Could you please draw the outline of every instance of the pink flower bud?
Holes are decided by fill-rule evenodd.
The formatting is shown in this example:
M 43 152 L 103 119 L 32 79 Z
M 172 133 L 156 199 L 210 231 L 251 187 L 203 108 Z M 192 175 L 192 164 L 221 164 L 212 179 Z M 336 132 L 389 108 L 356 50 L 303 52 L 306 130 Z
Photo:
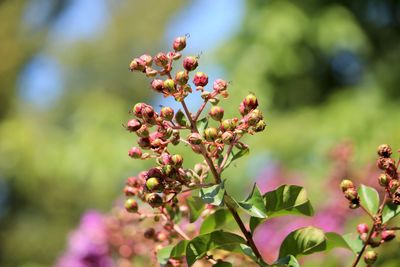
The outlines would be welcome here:
M 132 110 L 136 117 L 141 118 L 142 116 L 142 109 L 147 105 L 143 103 L 138 103 L 136 104 L 135 105 Z
M 197 58 L 192 56 L 189 56 L 184 59 L 183 64 L 184 69 L 188 71 L 192 71 L 196 69 L 198 65 L 198 61 Z
M 395 232 L 394 230 L 384 230 L 386 231 L 382 231 L 381 236 L 382 240 L 386 242 L 393 240 L 396 237 Z
M 140 137 L 144 138 L 149 137 L 149 131 L 148 127 L 144 124 L 136 131 L 136 134 Z
M 185 71 L 180 71 L 178 72 L 177 72 L 175 76 L 175 80 L 179 85 L 183 85 L 187 84 L 187 83 L 189 79 L 188 73 Z
M 144 72 L 146 67 L 146 62 L 141 59 L 137 58 L 136 58 L 132 60 L 130 64 L 129 69 L 132 71 L 137 71 Z
M 142 154 L 142 153 L 141 149 L 136 147 L 132 147 L 128 152 L 128 155 L 132 158 L 141 158 Z
M 209 114 L 214 120 L 219 121 L 223 118 L 224 114 L 224 109 L 218 106 L 212 106 L 210 110 Z
M 168 63 L 169 61 L 167 55 L 164 53 L 161 52 L 157 54 L 154 59 L 155 64 L 160 67 L 165 67 Z
M 160 116 L 164 119 L 168 121 L 171 121 L 173 119 L 174 115 L 174 110 L 170 107 L 163 107 L 160 112 Z
M 150 67 L 152 64 L 153 60 L 152 56 L 151 56 L 147 54 L 144 54 L 138 58 L 144 62 L 146 66 Z
M 202 136 L 198 133 L 193 133 L 189 135 L 187 139 L 189 143 L 194 145 L 198 145 L 202 143 Z
M 151 83 L 151 88 L 155 90 L 157 92 L 163 92 L 164 86 L 164 81 L 160 79 L 154 79 Z
M 369 228 L 367 224 L 363 223 L 362 224 L 358 224 L 357 229 L 358 233 L 360 234 L 367 233 L 369 232 Z
M 250 94 L 246 96 L 242 102 L 246 111 L 251 111 L 249 110 L 256 109 L 258 106 L 258 102 L 257 98 L 254 94 Z
M 138 210 L 138 206 L 137 201 L 132 198 L 130 198 L 125 201 L 125 209 L 129 212 L 136 213 Z
M 174 40 L 173 44 L 173 48 L 175 51 L 179 51 L 183 50 L 186 46 L 186 37 L 184 36 L 180 37 L 178 37 Z
M 132 196 L 136 195 L 136 193 L 137 189 L 131 186 L 125 186 L 124 191 L 125 196 Z
M 226 90 L 227 88 L 227 83 L 226 81 L 221 79 L 216 79 L 218 80 L 215 80 L 213 84 L 213 88 L 216 92 L 220 93 Z
M 197 72 L 194 76 L 193 78 L 193 82 L 196 86 L 200 86 L 203 87 L 207 85 L 208 83 L 208 77 L 205 73 L 201 72 Z
M 127 122 L 126 129 L 130 132 L 134 132 L 141 128 L 141 122 L 139 120 L 135 119 L 132 119 Z

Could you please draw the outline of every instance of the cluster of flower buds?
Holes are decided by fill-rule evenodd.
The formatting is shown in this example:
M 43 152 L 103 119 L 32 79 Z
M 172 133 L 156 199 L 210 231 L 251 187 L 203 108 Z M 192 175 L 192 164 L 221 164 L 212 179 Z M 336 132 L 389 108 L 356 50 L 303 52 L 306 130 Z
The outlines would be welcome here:
M 353 209 L 358 208 L 360 204 L 360 198 L 357 192 L 357 190 L 352 181 L 348 179 L 342 180 L 340 187 L 346 199 L 349 200 L 349 207 Z

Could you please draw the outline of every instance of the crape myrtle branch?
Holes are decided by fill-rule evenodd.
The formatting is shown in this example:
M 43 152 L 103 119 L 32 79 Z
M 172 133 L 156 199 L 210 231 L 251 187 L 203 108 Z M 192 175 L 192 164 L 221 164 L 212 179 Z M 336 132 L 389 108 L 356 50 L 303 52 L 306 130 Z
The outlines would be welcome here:
M 364 255 L 364 260 L 367 266 L 372 266 L 376 261 L 379 255 L 373 250 L 366 251 L 367 247 L 375 248 L 394 239 L 396 237 L 395 232 L 400 227 L 392 227 L 383 222 L 383 213 L 385 206 L 389 204 L 395 206 L 400 205 L 400 193 L 399 170 L 399 162 L 397 162 L 391 158 L 392 150 L 390 146 L 386 144 L 383 144 L 378 147 L 377 151 L 378 155 L 377 166 L 382 172 L 377 179 L 379 184 L 384 190 L 384 196 L 376 213 L 372 214 L 361 202 L 361 200 L 356 188 L 352 181 L 349 179 L 342 180 L 340 187 L 342 190 L 346 199 L 349 200 L 349 207 L 353 209 L 361 207 L 364 212 L 371 218 L 372 222 L 371 230 L 367 223 L 362 223 L 357 226 L 357 231 L 359 234 L 359 238 L 363 241 L 363 245 L 356 257 L 351 266 L 353 267 L 357 266 L 362 256 Z
M 221 174 L 226 167 L 234 148 L 242 150 L 248 147 L 239 140 L 246 134 L 253 134 L 263 131 L 266 126 L 262 113 L 258 108 L 258 100 L 254 94 L 247 95 L 239 105 L 240 117 L 224 118 L 224 109 L 218 105 L 220 100 L 228 98 L 228 84 L 225 80 L 217 79 L 212 83 L 212 90 L 206 90 L 209 81 L 208 75 L 202 72 L 197 72 L 191 75 L 198 67 L 198 57 L 192 56 L 184 57 L 182 61 L 183 69 L 172 73 L 174 63 L 182 57 L 181 52 L 186 46 L 186 36 L 175 38 L 172 51 L 165 53 L 161 52 L 154 56 L 146 54 L 132 60 L 129 67 L 132 72 L 140 72 L 152 79 L 150 86 L 154 91 L 161 94 L 165 97 L 171 97 L 181 104 L 182 109 L 175 110 L 170 107 L 162 107 L 158 113 L 150 104 L 138 103 L 129 111 L 134 116 L 124 126 L 127 131 L 134 133 L 138 136 L 137 144 L 127 152 L 130 157 L 136 159 L 156 159 L 156 166 L 133 177 L 128 177 L 124 191 L 127 198 L 125 205 L 126 211 L 139 213 L 137 198 L 154 208 L 155 213 L 163 217 L 164 229 L 170 234 L 164 238 L 171 240 L 175 237 L 180 236 L 184 239 L 190 239 L 177 224 L 179 216 L 188 218 L 188 208 L 185 201 L 192 190 L 222 184 Z M 170 153 L 169 145 L 175 146 L 182 142 L 189 146 L 196 153 L 202 155 L 204 161 L 197 164 L 192 168 L 186 168 L 182 165 L 184 160 L 181 155 Z M 225 205 L 232 214 L 235 220 L 257 258 L 263 260 L 252 238 L 252 234 L 247 230 L 235 207 L 227 201 Z M 185 101 L 186 97 L 194 91 L 189 83 L 192 75 L 192 82 L 203 100 L 202 104 L 196 112 L 191 113 Z M 208 204 L 202 216 L 207 215 L 216 208 Z M 212 104 L 207 117 L 201 118 L 208 103 Z M 213 183 L 205 182 L 210 171 L 213 178 Z M 179 260 L 172 259 L 175 266 L 179 266 Z M 154 238 L 150 229 L 147 238 Z M 205 257 L 210 261 L 216 261 L 209 255 Z M 224 198 L 229 197 L 225 191 Z

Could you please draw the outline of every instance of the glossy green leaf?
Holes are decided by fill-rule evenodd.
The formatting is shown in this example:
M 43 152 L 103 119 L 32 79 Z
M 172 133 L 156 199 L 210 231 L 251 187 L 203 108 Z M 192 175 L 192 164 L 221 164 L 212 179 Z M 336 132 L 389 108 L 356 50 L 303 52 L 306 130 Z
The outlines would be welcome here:
M 216 267 L 232 267 L 233 265 L 231 263 L 223 261 L 219 261 L 215 264 L 211 266 Z
M 374 188 L 363 185 L 360 185 L 358 192 L 361 202 L 361 204 L 365 207 L 373 214 L 374 214 L 378 211 L 379 205 L 379 195 L 377 191 Z
M 336 233 L 332 232 L 326 232 L 325 235 L 327 244 L 327 248 L 325 249 L 330 250 L 336 248 L 343 248 L 351 250 L 350 246 L 348 244 L 342 236 Z
M 170 255 L 172 250 L 174 246 L 172 245 L 168 245 L 170 246 L 166 246 L 159 250 L 158 249 L 157 256 L 157 261 L 161 264 L 159 265 L 163 265 L 167 264 L 168 260 L 170 259 Z
M 267 210 L 266 210 L 263 198 L 256 184 L 254 184 L 252 191 L 246 200 L 238 202 L 237 202 L 240 207 L 246 212 L 250 215 L 259 218 L 266 218 L 267 216 Z
M 225 226 L 225 224 L 233 220 L 233 217 L 229 211 L 225 209 L 219 209 L 214 213 L 206 217 L 201 226 L 200 230 L 200 234 L 204 234 L 209 233 L 218 229 L 220 229 Z
M 387 203 L 389 204 L 386 204 L 383 210 L 382 215 L 382 222 L 385 223 L 386 223 L 393 218 L 397 216 L 400 212 L 400 207 L 399 205 L 395 205 L 391 203 Z
M 270 218 L 285 215 L 301 215 L 312 216 L 314 213 L 314 211 L 304 188 L 299 186 L 293 185 L 282 185 L 275 190 L 265 193 L 263 197 L 266 210 L 266 215 Z M 250 228 L 253 232 L 257 226 L 265 220 L 260 218 L 252 217 L 250 220 Z
M 208 126 L 208 118 L 206 117 L 203 118 L 197 121 L 197 123 L 196 123 L 199 134 L 203 136 L 204 131 Z
M 343 235 L 343 238 L 352 251 L 356 254 L 362 249 L 363 245 L 363 243 L 358 234 L 352 233 L 347 234 Z
M 193 265 L 196 261 L 204 257 L 208 251 L 215 249 L 227 249 L 231 245 L 235 245 L 244 244 L 247 242 L 243 238 L 235 234 L 219 230 L 211 233 L 206 234 L 198 236 L 191 240 L 188 244 L 186 248 L 186 257 L 187 263 L 189 267 Z
M 185 256 L 186 250 L 186 248 L 189 242 L 189 240 L 181 240 L 179 243 L 174 246 L 170 253 L 170 258 L 180 258 L 184 256 Z
M 244 156 L 249 154 L 250 151 L 249 148 L 243 148 L 245 149 L 241 149 L 234 152 L 233 150 L 230 155 L 229 155 L 227 160 L 223 169 L 225 169 L 234 161 Z
M 198 219 L 204 209 L 205 206 L 204 203 L 201 198 L 196 196 L 192 196 L 192 197 L 187 198 L 186 202 L 188 206 L 189 210 L 189 219 L 190 223 L 192 223 Z
M 279 258 L 284 257 L 288 255 L 292 255 L 296 257 L 303 255 L 308 255 L 317 252 L 323 251 L 327 249 L 326 239 L 323 231 L 317 228 L 309 226 L 310 227 L 301 228 L 294 231 L 289 234 L 283 241 L 280 247 Z
M 284 257 L 279 259 L 279 260 L 274 263 L 271 267 L 300 267 L 300 265 L 297 260 L 293 255 L 288 255 Z
M 199 192 L 200 196 L 200 197 L 204 203 L 211 204 L 217 206 L 221 205 L 223 201 L 225 192 L 224 186 L 224 182 L 221 183 L 210 187 L 205 188 L 201 188 Z

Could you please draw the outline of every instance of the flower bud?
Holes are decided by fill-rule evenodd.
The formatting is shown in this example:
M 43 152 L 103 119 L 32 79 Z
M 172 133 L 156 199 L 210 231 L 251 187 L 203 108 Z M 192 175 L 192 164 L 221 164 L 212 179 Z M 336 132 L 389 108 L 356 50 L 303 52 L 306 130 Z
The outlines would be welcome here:
M 158 71 L 153 69 L 150 67 L 146 67 L 146 68 L 145 72 L 147 77 L 155 77 L 158 73 Z
M 165 67 L 168 63 L 169 61 L 167 55 L 164 53 L 161 52 L 157 54 L 154 59 L 155 64 L 160 67 Z
M 124 189 L 124 195 L 127 196 L 132 196 L 136 195 L 136 188 L 135 188 L 131 186 L 125 186 Z
M 129 157 L 134 158 L 141 158 L 142 154 L 142 153 L 141 149 L 136 147 L 132 147 L 128 152 Z
M 344 192 L 351 188 L 354 188 L 354 185 L 352 181 L 348 179 L 344 179 L 346 180 L 342 180 L 340 184 L 340 187 L 343 192 Z
M 151 56 L 147 54 L 144 54 L 138 58 L 144 62 L 146 66 L 150 67 L 152 64 L 153 60 L 152 56 Z
M 256 132 L 260 132 L 264 130 L 266 126 L 266 122 L 265 124 L 264 120 L 260 120 L 256 125 L 255 127 L 254 125 L 254 131 Z
M 374 251 L 371 250 L 366 252 L 365 251 L 364 260 L 367 265 L 371 265 L 375 263 L 378 257 L 378 254 Z
M 390 171 L 395 170 L 395 164 L 394 160 L 390 158 L 380 157 L 377 161 L 377 167 L 381 169 L 382 170 Z
M 234 135 L 231 131 L 227 131 L 223 133 L 221 137 L 223 142 L 226 144 L 230 144 L 233 140 L 234 139 Z
M 154 238 L 155 234 L 155 232 L 154 228 L 148 228 L 144 233 L 144 237 L 148 239 L 150 239 Z
M 146 188 L 150 191 L 155 191 L 159 192 L 163 190 L 163 186 L 159 179 L 155 177 L 152 177 L 146 180 Z
M 349 200 L 349 201 L 353 201 L 358 199 L 358 194 L 356 190 L 354 189 L 356 188 L 348 188 L 344 193 L 345 198 Z
M 187 140 L 190 144 L 197 145 L 201 144 L 202 142 L 202 138 L 200 134 L 198 133 L 191 133 L 187 138 Z
M 204 87 L 205 86 L 208 84 L 208 77 L 205 73 L 201 72 L 197 72 L 194 76 L 193 78 L 193 82 L 195 85 L 196 86 Z
M 390 193 L 394 194 L 399 187 L 400 186 L 400 182 L 398 180 L 392 179 L 389 183 L 389 189 Z
M 176 121 L 178 125 L 182 126 L 186 126 L 187 122 L 186 118 L 184 113 L 179 109 L 175 115 L 175 121 Z
M 136 104 L 135 104 L 132 110 L 132 111 L 135 115 L 136 117 L 141 118 L 142 116 L 142 109 L 147 105 L 143 103 L 138 103 Z
M 224 114 L 224 109 L 218 106 L 212 106 L 210 110 L 209 114 L 214 120 L 219 121 L 223 118 Z
M 253 94 L 248 94 L 244 99 L 242 103 L 243 103 L 245 110 L 249 111 L 258 107 L 258 102 L 257 97 Z
M 130 198 L 125 201 L 125 205 L 124 205 L 126 210 L 129 212 L 136 213 L 138 210 L 138 205 L 135 199 L 131 198 Z
M 390 178 L 385 174 L 383 173 L 378 177 L 378 181 L 381 186 L 385 187 L 389 185 Z
M 163 84 L 164 89 L 166 89 L 169 93 L 173 93 L 177 90 L 175 88 L 175 84 L 174 80 L 170 79 L 166 79 Z
M 368 233 L 369 232 L 369 228 L 367 224 L 363 223 L 362 224 L 358 224 L 357 229 L 357 230 L 360 235 L 364 233 Z
M 174 42 L 173 43 L 173 49 L 176 51 L 182 51 L 186 46 L 186 37 L 184 36 L 179 37 L 175 38 Z
M 387 158 L 389 158 L 391 156 L 392 152 L 392 150 L 390 146 L 386 144 L 382 144 L 378 147 L 377 152 L 377 154 L 382 157 Z
M 146 194 L 145 199 L 148 204 L 154 208 L 160 207 L 163 203 L 163 200 L 161 196 L 156 193 L 148 193 L 150 194 Z
M 214 81 L 213 86 L 214 91 L 218 92 L 219 93 L 220 93 L 226 90 L 227 88 L 227 83 L 226 81 L 221 79 L 218 79 Z
M 143 137 L 144 138 L 149 137 L 149 130 L 147 126 L 143 124 L 136 132 L 136 133 L 139 137 Z
M 130 71 L 137 71 L 144 72 L 146 67 L 146 62 L 141 59 L 137 58 L 134 58 L 131 62 L 129 67 Z
M 130 132 L 134 132 L 141 128 L 141 122 L 139 120 L 135 119 L 132 119 L 127 122 L 126 129 Z
M 394 239 L 396 237 L 395 232 L 394 230 L 384 230 L 383 232 L 382 230 L 381 236 L 382 240 L 386 242 L 390 241 Z
M 181 155 L 177 154 L 176 154 L 172 156 L 171 159 L 172 162 L 174 166 L 178 168 L 182 166 L 183 161 L 183 157 Z
M 187 56 L 183 61 L 183 65 L 184 69 L 188 71 L 192 71 L 196 69 L 198 65 L 198 61 L 196 57 L 191 56 Z
M 233 119 L 226 119 L 221 122 L 221 126 L 220 127 L 222 131 L 231 131 L 235 130 L 235 129 L 237 125 L 237 120 Z
M 174 115 L 174 110 L 170 107 L 163 107 L 160 112 L 160 116 L 164 119 L 168 121 L 171 121 L 173 119 Z
M 217 129 L 213 127 L 209 127 L 204 130 L 204 136 L 207 141 L 215 141 L 213 140 L 217 139 L 218 135 L 218 131 Z
M 156 91 L 159 92 L 163 92 L 164 88 L 164 81 L 160 79 L 154 79 L 151 83 L 151 88 Z
M 168 164 L 164 166 L 163 167 L 163 172 L 167 177 L 172 178 L 174 176 L 175 172 L 173 167 L 171 167 L 173 166 Z
M 188 73 L 185 71 L 180 71 L 178 72 L 177 72 L 175 76 L 175 80 L 179 85 L 183 85 L 187 84 L 187 83 L 189 79 Z
M 152 119 L 154 117 L 155 113 L 153 107 L 152 107 L 148 105 L 147 105 L 142 108 L 142 116 L 146 119 Z
M 263 119 L 263 115 L 261 111 L 258 109 L 254 109 L 248 116 L 248 123 L 251 127 L 252 126 L 256 125 L 259 121 Z

